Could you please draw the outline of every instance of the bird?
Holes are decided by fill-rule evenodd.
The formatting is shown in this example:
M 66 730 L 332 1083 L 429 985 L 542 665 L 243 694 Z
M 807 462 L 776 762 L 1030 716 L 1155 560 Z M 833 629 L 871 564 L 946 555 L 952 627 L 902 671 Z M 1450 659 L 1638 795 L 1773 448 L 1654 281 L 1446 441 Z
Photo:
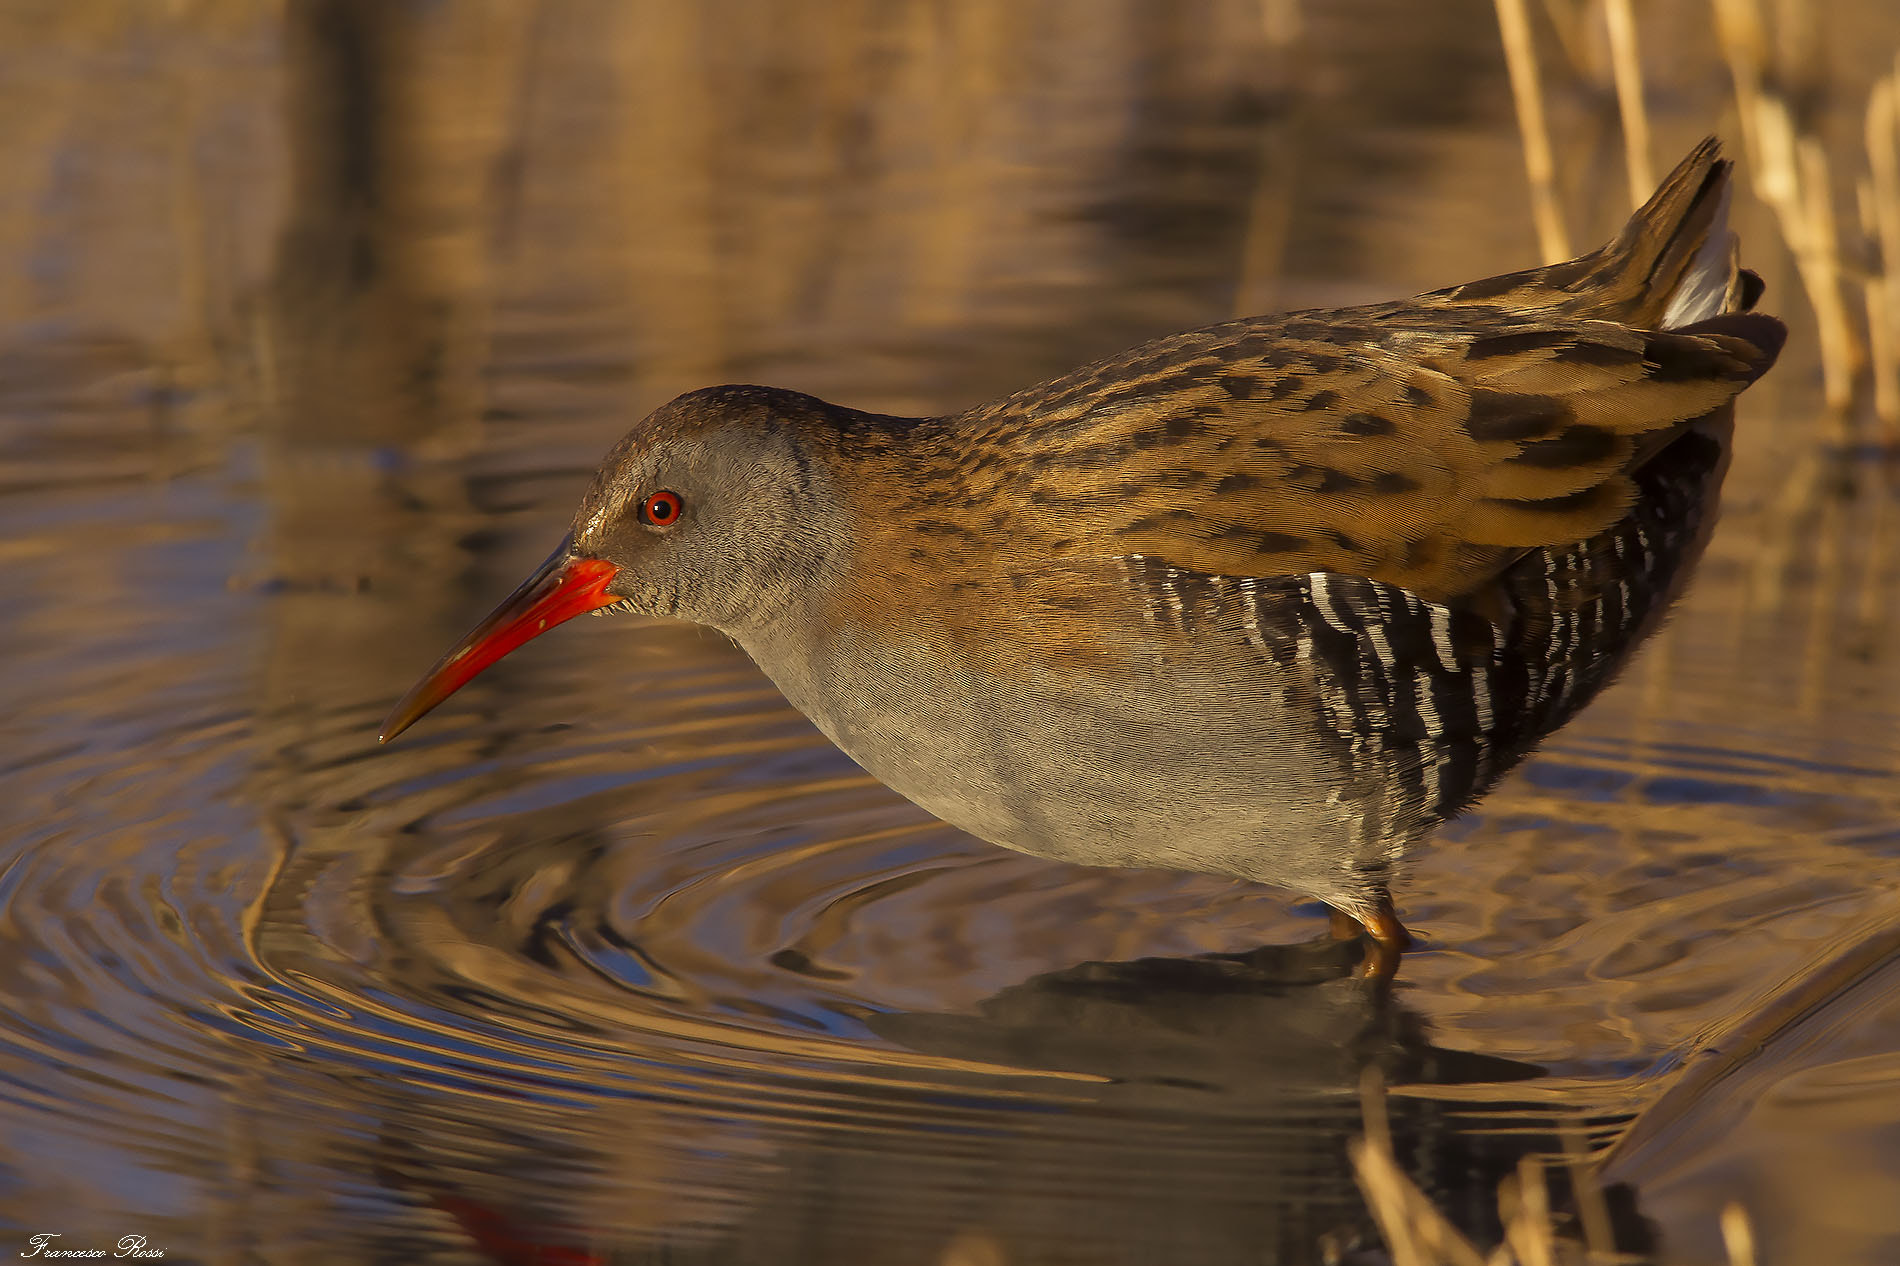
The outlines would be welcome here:
M 1603 689 L 1679 596 L 1710 534 L 1734 436 L 1733 401 L 1777 361 L 1786 327 L 1754 308 L 1763 291 L 1728 225 L 1732 167 L 1713 136 L 1695 147 L 1607 245 L 1580 257 L 1380 304 L 1244 318 L 1159 338 L 1000 399 L 941 417 L 887 417 L 770 386 L 724 385 L 688 392 L 646 415 L 606 456 L 553 555 L 397 703 L 378 737 L 386 743 L 503 655 L 576 614 L 630 611 L 694 621 L 728 635 L 832 742 L 871 774 L 939 819 L 993 844 L 1072 864 L 1199 871 L 1287 888 L 1330 907 L 1333 935 L 1364 940 L 1370 972 L 1386 976 L 1411 940 L 1390 893 L 1420 846 Z

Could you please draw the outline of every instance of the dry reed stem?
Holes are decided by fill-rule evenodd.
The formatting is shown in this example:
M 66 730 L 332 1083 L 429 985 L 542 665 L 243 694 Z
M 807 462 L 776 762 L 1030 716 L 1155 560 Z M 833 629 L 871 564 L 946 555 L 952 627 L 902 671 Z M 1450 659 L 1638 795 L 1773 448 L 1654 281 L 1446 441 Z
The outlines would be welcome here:
M 1865 186 L 1864 213 L 1871 235 L 1877 243 L 1881 269 L 1879 276 L 1868 280 L 1867 303 L 1876 410 L 1889 444 L 1900 443 L 1900 63 L 1892 76 L 1876 82 L 1869 98 L 1865 130 L 1871 174 Z
M 1650 160 L 1650 133 L 1646 110 L 1636 28 L 1630 0 L 1606 0 L 1606 18 L 1614 77 L 1625 144 L 1626 167 L 1633 207 L 1641 206 L 1655 186 L 1656 180 Z
M 1818 139 L 1798 135 L 1786 100 L 1763 89 L 1769 47 L 1755 0 L 1712 0 L 1719 38 L 1733 79 L 1756 195 L 1773 210 L 1815 314 L 1822 361 L 1825 402 L 1841 428 L 1853 399 L 1854 378 L 1860 359 L 1860 346 L 1847 310 L 1827 157 Z
M 1358 1183 L 1381 1232 L 1395 1266 L 1425 1266 L 1414 1231 L 1410 1197 L 1412 1185 L 1397 1165 L 1393 1151 L 1380 1080 L 1376 1069 L 1367 1068 L 1361 1080 L 1362 1114 L 1366 1135 L 1352 1144 L 1349 1150 Z
M 1542 1162 L 1533 1156 L 1522 1157 L 1517 1171 L 1499 1186 L 1498 1199 L 1505 1241 L 1487 1258 L 1437 1209 L 1398 1164 L 1393 1149 L 1381 1078 L 1376 1069 L 1367 1069 L 1360 1084 L 1365 1134 L 1348 1147 L 1357 1181 L 1381 1233 L 1393 1266 L 1559 1266 L 1632 1261 L 1616 1251 L 1608 1208 L 1592 1174 L 1582 1140 L 1573 1129 L 1565 1133 L 1565 1149 L 1574 1174 L 1574 1188 L 1586 1237 L 1582 1246 L 1556 1238 Z M 1729 1266 L 1756 1266 L 1752 1233 L 1740 1205 L 1730 1204 L 1721 1216 Z
M 1825 401 L 1831 410 L 1845 412 L 1853 402 L 1855 370 L 1860 359 L 1858 344 L 1847 309 L 1829 166 L 1825 149 L 1817 138 L 1803 135 L 1796 143 L 1796 186 L 1804 252 L 1798 252 L 1805 281 L 1815 311 L 1822 353 Z
M 1720 1227 L 1730 1266 L 1756 1266 L 1757 1259 L 1754 1238 L 1749 1220 L 1744 1209 L 1739 1203 L 1730 1201 L 1724 1208 L 1720 1216 Z
M 1515 104 L 1539 245 L 1544 261 L 1550 263 L 1570 258 L 1571 253 L 1555 190 L 1555 169 L 1545 116 L 1541 83 L 1528 19 L 1523 0 L 1494 0 Z
M 1603 1191 L 1593 1179 L 1587 1142 L 1580 1130 L 1573 1125 L 1564 1127 L 1562 1135 L 1566 1161 L 1571 1174 L 1571 1185 L 1583 1234 L 1584 1245 L 1590 1257 L 1614 1257 L 1616 1250 L 1612 1219 Z
M 1900 445 L 1900 354 L 1893 350 L 1900 333 L 1892 319 L 1893 308 L 1887 293 L 1887 278 L 1876 275 L 1868 278 L 1865 287 L 1865 301 L 1876 419 L 1881 423 L 1883 441 L 1890 446 Z M 1863 210 L 1869 235 L 1874 233 L 1871 183 L 1861 182 Z
M 1368 1068 L 1361 1080 L 1362 1111 L 1366 1133 L 1349 1148 L 1357 1180 L 1382 1234 L 1394 1266 L 1487 1266 L 1482 1255 L 1436 1208 L 1399 1167 L 1393 1150 L 1379 1071 Z
M 1283 276 L 1295 209 L 1301 136 L 1307 113 L 1305 91 L 1295 90 L 1293 109 L 1261 130 L 1255 188 L 1250 202 L 1232 310 L 1237 318 L 1282 307 L 1277 283 Z M 1293 59 L 1304 30 L 1300 0 L 1261 0 L 1262 27 L 1268 52 L 1295 84 L 1299 84 L 1298 62 Z
M 1506 1242 L 1522 1266 L 1555 1266 L 1555 1255 L 1550 1233 L 1550 1204 L 1542 1164 L 1535 1157 L 1525 1156 L 1519 1162 L 1517 1174 L 1500 1186 L 1499 1211 L 1505 1228 Z
M 1767 41 L 1755 0 L 1712 0 L 1719 42 L 1729 67 L 1736 97 L 1746 156 L 1757 181 L 1763 166 L 1760 139 L 1756 131 L 1761 93 L 1761 70 L 1767 60 Z

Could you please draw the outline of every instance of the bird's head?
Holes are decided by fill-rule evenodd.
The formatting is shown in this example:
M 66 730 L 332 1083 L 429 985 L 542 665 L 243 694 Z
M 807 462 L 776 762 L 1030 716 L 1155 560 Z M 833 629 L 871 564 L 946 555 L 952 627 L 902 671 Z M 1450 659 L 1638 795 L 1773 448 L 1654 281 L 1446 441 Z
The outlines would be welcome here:
M 569 533 L 547 560 L 419 681 L 387 717 L 380 736 L 386 743 L 489 666 L 524 643 L 576 615 L 620 609 L 688 619 L 737 636 L 776 619 L 796 598 L 820 588 L 842 563 L 849 538 L 830 463 L 840 423 L 859 416 L 796 393 L 758 387 L 718 387 L 682 395 L 639 422 L 607 456 L 580 504 Z

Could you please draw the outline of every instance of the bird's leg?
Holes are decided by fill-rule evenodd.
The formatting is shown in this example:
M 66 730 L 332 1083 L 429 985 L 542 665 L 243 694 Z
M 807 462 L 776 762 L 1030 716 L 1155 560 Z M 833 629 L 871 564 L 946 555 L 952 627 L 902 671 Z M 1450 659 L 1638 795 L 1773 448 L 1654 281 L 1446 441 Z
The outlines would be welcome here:
M 1392 951 L 1395 955 L 1410 947 L 1415 941 L 1399 920 L 1389 893 L 1382 886 L 1376 890 L 1378 899 L 1372 908 L 1358 915 L 1358 919 L 1375 943 Z
M 1354 974 L 1355 978 L 1384 985 L 1394 978 L 1401 956 L 1401 951 L 1376 940 L 1369 939 L 1365 945 L 1364 955 Z
M 1400 952 L 1413 945 L 1413 939 L 1399 920 L 1389 893 L 1381 886 L 1375 890 L 1376 900 L 1371 906 L 1357 908 L 1349 912 L 1335 907 L 1329 907 L 1329 926 L 1332 937 L 1337 940 L 1352 940 L 1363 934 L 1368 935 L 1377 943 Z
M 1404 951 L 1413 944 L 1413 939 L 1399 920 L 1389 893 L 1382 886 L 1375 889 L 1376 899 L 1369 907 L 1361 907 L 1349 912 L 1334 908 L 1330 911 L 1330 931 L 1336 940 L 1353 940 L 1363 933 L 1369 940 L 1365 958 L 1357 974 L 1363 978 L 1383 981 L 1391 978 Z

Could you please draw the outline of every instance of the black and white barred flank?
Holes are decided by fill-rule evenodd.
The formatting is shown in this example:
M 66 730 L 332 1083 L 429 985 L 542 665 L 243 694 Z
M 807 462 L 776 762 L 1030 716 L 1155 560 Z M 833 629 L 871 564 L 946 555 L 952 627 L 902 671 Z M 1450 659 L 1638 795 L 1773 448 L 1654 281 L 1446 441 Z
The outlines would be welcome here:
M 1144 598 L 1151 623 L 1198 637 L 1239 635 L 1288 682 L 1336 741 L 1352 770 L 1396 778 L 1427 820 L 1441 820 L 1458 813 L 1601 690 L 1656 621 L 1701 540 L 1705 486 L 1720 463 L 1715 441 L 1689 433 L 1638 475 L 1642 495 L 1628 516 L 1596 538 L 1567 547 L 1530 550 L 1497 578 L 1499 604 L 1508 614 L 1499 624 L 1469 609 L 1429 602 L 1397 586 L 1361 577 L 1322 572 L 1266 578 L 1240 578 L 1192 572 L 1142 554 L 1123 558 L 1124 574 Z

